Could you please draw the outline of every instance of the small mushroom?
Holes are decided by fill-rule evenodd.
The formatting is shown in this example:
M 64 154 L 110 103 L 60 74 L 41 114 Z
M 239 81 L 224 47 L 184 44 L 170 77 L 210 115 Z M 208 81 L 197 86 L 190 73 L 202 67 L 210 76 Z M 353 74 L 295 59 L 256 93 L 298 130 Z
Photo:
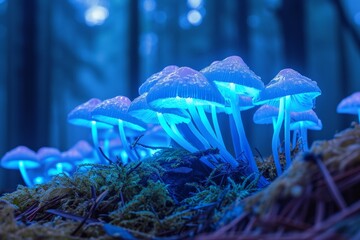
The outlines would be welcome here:
M 36 153 L 27 147 L 25 146 L 19 146 L 11 150 L 4 155 L 1 160 L 1 165 L 3 168 L 10 169 L 18 169 L 20 172 L 25 183 L 28 187 L 32 187 L 34 184 L 31 180 L 28 174 L 27 170 L 30 169 L 34 169 L 38 168 L 42 165 L 41 164 Z
M 278 176 L 282 173 L 277 150 L 277 141 L 283 121 L 284 121 L 285 147 L 286 167 L 289 167 L 291 163 L 290 148 L 290 112 L 292 111 L 297 112 L 312 109 L 314 105 L 314 99 L 321 94 L 321 91 L 315 82 L 292 69 L 284 69 L 279 72 L 253 100 L 254 105 L 259 105 L 268 104 L 279 108 L 279 113 L 272 140 L 273 154 Z
M 338 104 L 337 109 L 337 113 L 348 114 L 353 114 L 358 116 L 358 119 L 360 123 L 360 92 L 356 92 L 351 95 L 345 98 Z
M 68 122 L 75 125 L 91 128 L 92 137 L 94 145 L 100 160 L 104 160 L 98 149 L 99 147 L 98 133 L 98 129 L 108 129 L 113 128 L 113 126 L 109 124 L 103 122 L 97 121 L 96 120 L 92 118 L 92 112 L 95 108 L 97 105 L 101 103 L 101 100 L 96 98 L 92 98 L 86 102 L 74 108 L 68 115 Z
M 123 96 L 118 96 L 106 100 L 101 103 L 94 108 L 92 112 L 92 118 L 98 121 L 118 127 L 119 131 L 119 135 L 122 142 L 125 150 L 130 159 L 134 161 L 138 158 L 130 148 L 125 131 L 126 128 L 142 132 L 146 130 L 146 124 L 142 121 L 133 117 L 127 112 L 131 102 L 127 97 Z
M 290 123 L 290 129 L 294 131 L 294 135 L 296 138 L 296 130 L 301 133 L 300 134 L 301 138 L 302 148 L 303 151 L 307 151 L 309 150 L 308 146 L 307 131 L 309 129 L 316 129 L 320 130 L 322 126 L 320 120 L 316 114 L 313 110 L 307 110 L 309 111 L 297 112 L 291 112 L 290 117 L 291 118 Z

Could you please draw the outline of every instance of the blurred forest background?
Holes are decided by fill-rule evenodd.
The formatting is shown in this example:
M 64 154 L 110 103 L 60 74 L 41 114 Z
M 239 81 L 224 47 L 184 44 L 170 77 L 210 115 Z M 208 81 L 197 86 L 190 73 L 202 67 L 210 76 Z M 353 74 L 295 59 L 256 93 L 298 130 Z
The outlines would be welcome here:
M 89 130 L 67 124 L 67 114 L 76 106 L 94 97 L 104 100 L 119 95 L 128 96 L 131 100 L 138 96 L 137 89 L 146 78 L 168 65 L 188 66 L 200 70 L 215 60 L 220 60 L 231 55 L 240 55 L 251 69 L 267 84 L 281 69 L 290 67 L 317 82 L 323 93 L 318 99 L 315 110 L 323 123 L 323 131 L 310 133 L 310 141 L 330 138 L 337 132 L 349 126 L 356 117 L 336 114 L 336 107 L 341 99 L 360 89 L 360 0 L 355 0 L 0 0 L 0 108 L 2 112 L 0 120 L 0 156 L 18 145 L 24 145 L 36 151 L 44 145 L 66 150 L 80 139 L 89 138 Z M 271 127 L 255 125 L 252 121 L 254 109 L 244 113 L 247 136 L 252 147 L 258 149 L 265 156 L 270 155 Z M 0 169 L 0 192 L 11 191 L 21 182 L 18 172 Z

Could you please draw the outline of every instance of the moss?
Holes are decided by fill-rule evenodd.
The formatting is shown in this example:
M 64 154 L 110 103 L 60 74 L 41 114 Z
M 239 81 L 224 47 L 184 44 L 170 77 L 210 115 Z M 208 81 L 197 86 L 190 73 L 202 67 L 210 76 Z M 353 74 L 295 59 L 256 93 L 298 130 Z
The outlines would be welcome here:
M 257 190 L 256 185 L 247 179 L 239 177 L 231 178 L 238 174 L 230 171 L 222 164 L 211 172 L 202 167 L 200 157 L 207 157 L 202 153 L 192 154 L 184 150 L 174 149 L 165 149 L 146 159 L 141 162 L 133 162 L 126 165 L 119 164 L 103 165 L 88 164 L 80 166 L 76 173 L 71 177 L 63 174 L 57 175 L 48 183 L 31 188 L 19 186 L 16 191 L 3 195 L 0 200 L 4 203 L 0 215 L 1 221 L 0 237 L 38 239 L 72 239 L 87 238 L 106 239 L 111 237 L 106 235 L 101 222 L 93 222 L 97 219 L 103 222 L 122 227 L 131 234 L 141 238 L 151 238 L 161 236 L 170 236 L 180 234 L 184 232 L 198 231 L 202 221 L 216 221 L 222 212 L 237 199 L 242 199 Z M 78 231 L 74 232 L 80 225 L 80 220 L 86 218 L 91 219 L 90 223 L 85 223 Z M 46 211 L 52 209 L 50 213 Z

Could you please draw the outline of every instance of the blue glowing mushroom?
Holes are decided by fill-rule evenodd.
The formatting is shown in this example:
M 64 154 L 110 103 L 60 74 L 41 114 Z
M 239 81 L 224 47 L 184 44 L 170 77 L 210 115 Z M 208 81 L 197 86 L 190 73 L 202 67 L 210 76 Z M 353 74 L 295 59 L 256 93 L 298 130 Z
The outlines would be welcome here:
M 278 176 L 282 173 L 282 171 L 279 160 L 277 148 L 277 143 L 280 131 L 283 122 L 284 120 L 285 147 L 286 167 L 289 167 L 291 163 L 290 148 L 290 112 L 294 112 L 305 111 L 313 108 L 314 104 L 315 98 L 321 94 L 321 91 L 315 82 L 292 69 L 283 69 L 266 85 L 265 89 L 260 92 L 253 100 L 254 105 L 259 105 L 268 104 L 279 108 L 279 113 L 272 140 L 272 146 L 273 154 Z
M 98 154 L 99 159 L 103 161 L 103 158 L 99 152 L 98 147 L 99 149 L 98 130 L 99 129 L 108 129 L 113 128 L 113 126 L 109 124 L 103 122 L 97 121 L 96 120 L 92 118 L 92 112 L 95 108 L 95 107 L 101 103 L 101 100 L 96 98 L 92 98 L 86 102 L 74 108 L 68 115 L 68 122 L 75 125 L 91 128 L 92 137 L 95 148 Z
M 42 165 L 41 164 L 36 153 L 27 147 L 25 146 L 18 146 L 5 154 L 2 158 L 1 161 L 1 165 L 3 168 L 10 169 L 18 169 L 20 172 L 25 183 L 28 187 L 32 187 L 34 184 L 30 179 L 27 170 L 30 169 L 34 169 L 38 168 Z
M 279 110 L 277 107 L 266 104 L 263 105 L 257 109 L 253 116 L 253 119 L 254 123 L 259 124 L 272 124 L 273 128 L 273 130 L 275 130 L 276 122 L 277 122 L 277 118 L 279 114 Z M 281 151 L 280 146 L 280 138 L 278 138 L 277 142 L 277 146 L 280 151 Z
M 347 114 L 353 114 L 358 116 L 359 123 L 360 121 L 360 92 L 356 92 L 351 95 L 345 98 L 339 103 L 337 107 L 337 111 L 338 113 Z
M 179 68 L 179 67 L 175 65 L 171 65 L 164 68 L 164 69 L 159 72 L 152 75 L 138 88 L 139 95 L 141 95 L 149 91 L 151 88 L 153 86 L 160 80 L 173 72 Z
M 148 93 L 146 92 L 133 100 L 129 108 L 128 113 L 136 118 L 141 119 L 145 122 L 149 124 L 159 124 L 170 137 L 180 146 L 190 152 L 194 152 L 198 151 L 198 147 L 194 145 L 192 139 L 186 139 L 181 133 L 178 128 L 178 125 L 182 123 L 188 124 L 192 127 L 194 131 L 197 131 L 195 127 L 192 124 L 190 117 L 186 112 L 179 109 L 163 108 L 165 109 L 154 109 L 149 106 L 146 100 Z
M 290 129 L 293 130 L 293 134 L 294 134 L 293 138 L 296 138 L 297 133 L 300 133 L 300 138 L 297 139 L 301 139 L 301 149 L 304 151 L 309 151 L 308 144 L 307 130 L 320 130 L 322 126 L 320 119 L 318 117 L 315 112 L 311 109 L 306 111 L 300 112 L 291 112 L 290 115 Z M 293 143 L 294 145 L 294 140 Z
M 239 108 L 242 99 L 237 96 L 251 97 L 251 98 L 264 88 L 264 84 L 259 77 L 254 72 L 250 70 L 240 56 L 230 56 L 221 61 L 214 62 L 209 66 L 205 68 L 201 71 L 209 81 L 214 82 L 219 90 L 227 101 L 230 103 L 231 110 L 230 121 L 234 121 L 238 136 L 237 138 L 233 137 L 233 139 L 239 139 L 240 143 L 240 149 L 235 146 L 236 154 L 239 157 L 239 150 L 244 153 L 253 171 L 258 171 L 258 169 L 249 144 L 247 140 L 241 117 L 240 111 L 245 109 Z M 231 134 L 235 134 L 233 130 Z M 252 108 L 252 105 L 248 106 Z
M 118 127 L 119 133 L 120 138 L 123 144 L 124 149 L 131 161 L 137 160 L 136 154 L 131 150 L 128 142 L 126 133 L 126 129 L 131 129 L 136 131 L 141 132 L 145 131 L 147 127 L 144 122 L 128 114 L 128 109 L 131 103 L 130 99 L 124 96 L 118 96 L 104 101 L 93 109 L 92 114 L 93 119 L 108 124 Z
M 221 108 L 225 106 L 225 100 L 215 86 L 207 80 L 205 76 L 201 73 L 188 67 L 181 67 L 166 77 L 158 81 L 150 90 L 146 98 L 147 102 L 152 108 L 157 109 L 161 112 L 161 109 L 173 109 L 175 108 L 184 110 L 188 112 L 200 132 L 206 139 L 212 147 L 219 149 L 221 155 L 227 162 L 233 166 L 237 166 L 238 164 L 215 133 L 208 120 L 204 108 L 209 108 L 209 106 L 213 105 Z M 159 121 L 162 121 L 162 116 L 158 112 Z
M 51 171 L 55 170 L 58 173 L 62 172 L 63 167 L 61 161 L 61 153 L 57 148 L 51 147 L 41 147 L 37 152 L 37 156 L 39 160 L 44 167 L 46 173 L 45 174 L 46 176 L 49 169 L 53 169 Z

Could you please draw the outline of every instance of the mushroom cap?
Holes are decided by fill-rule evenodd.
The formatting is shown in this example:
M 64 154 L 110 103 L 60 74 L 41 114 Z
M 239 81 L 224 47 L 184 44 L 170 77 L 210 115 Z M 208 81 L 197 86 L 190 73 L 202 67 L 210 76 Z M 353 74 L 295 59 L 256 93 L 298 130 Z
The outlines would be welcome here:
M 61 158 L 61 154 L 59 150 L 57 148 L 49 147 L 41 147 L 37 152 L 38 159 L 41 161 L 50 161 L 55 160 Z
M 253 100 L 254 105 L 258 105 L 267 104 L 279 107 L 279 102 L 280 98 L 287 96 L 291 96 L 290 111 L 305 111 L 313 108 L 314 104 L 314 99 L 321 94 L 321 91 L 317 85 L 317 83 L 293 70 L 294 69 L 283 69 L 266 85 L 265 89 L 260 92 Z
M 319 118 L 318 121 L 318 123 L 317 124 L 313 126 L 309 126 L 308 129 L 313 130 L 321 130 L 323 127 L 322 122 Z
M 92 127 L 92 123 L 94 120 L 91 113 L 96 106 L 101 103 L 101 100 L 96 98 L 91 98 L 91 99 L 84 103 L 74 108 L 68 115 L 68 122 L 72 124 L 79 125 L 79 126 Z M 105 123 L 100 122 L 96 124 L 97 128 L 111 128 L 114 127 L 110 125 Z
M 88 157 L 92 155 L 93 155 L 93 148 L 88 142 L 84 140 L 80 140 L 73 146 L 68 150 L 75 150 L 79 152 L 83 157 Z
M 273 120 L 273 117 L 277 118 L 279 113 L 279 109 L 276 107 L 266 104 L 265 104 L 256 110 L 256 111 L 253 116 L 253 121 L 257 124 L 271 124 L 273 123 L 272 118 Z
M 290 115 L 290 129 L 295 129 L 300 128 L 301 124 L 302 125 L 306 128 L 308 128 L 313 127 L 318 125 L 319 119 L 315 112 L 311 109 L 306 111 L 300 112 L 291 112 Z
M 19 162 L 22 161 L 25 167 L 28 168 L 37 168 L 41 165 L 35 152 L 25 146 L 19 146 L 11 150 L 4 155 L 1 160 L 1 166 L 7 169 L 19 169 Z
M 158 81 L 150 90 L 146 98 L 148 104 L 155 109 L 170 108 L 188 109 L 189 104 L 200 105 L 214 105 L 222 108 L 226 102 L 216 87 L 206 79 L 206 77 L 201 73 L 188 67 L 181 67 L 161 80 Z
M 345 98 L 339 103 L 337 107 L 337 111 L 338 113 L 353 114 L 357 114 L 359 113 L 360 105 L 360 92 L 356 92 L 351 95 Z
M 179 68 L 179 67 L 175 65 L 172 65 L 165 67 L 163 70 L 152 75 L 138 88 L 139 95 L 141 95 L 147 92 L 151 89 L 151 87 L 155 85 L 157 82 L 165 77 Z
M 264 88 L 264 84 L 259 76 L 254 73 L 239 56 L 230 56 L 221 61 L 214 62 L 209 66 L 201 70 L 201 71 L 209 81 L 213 81 L 217 86 L 224 96 L 228 96 L 228 94 L 239 94 L 249 96 L 254 96 L 260 91 Z
M 128 110 L 128 113 L 134 117 L 140 119 L 145 122 L 148 123 L 153 123 L 157 124 L 158 122 L 157 111 L 153 110 L 147 103 L 146 98 L 148 93 L 144 93 L 133 100 Z M 159 110 L 163 115 L 166 121 L 171 124 L 185 123 L 189 123 L 190 121 L 190 116 L 183 111 L 176 109 L 162 109 L 160 110 Z
M 82 154 L 77 150 L 75 149 L 69 149 L 69 150 L 62 152 L 61 155 L 64 162 L 81 161 L 83 158 Z
M 117 125 L 119 120 L 122 120 L 125 127 L 133 129 L 140 131 L 144 131 L 146 128 L 146 124 L 138 119 L 135 118 L 128 114 L 128 109 L 131 103 L 130 99 L 124 96 L 117 96 L 106 100 L 101 103 L 94 108 L 92 112 L 92 117 L 97 120 L 109 124 L 113 125 Z

